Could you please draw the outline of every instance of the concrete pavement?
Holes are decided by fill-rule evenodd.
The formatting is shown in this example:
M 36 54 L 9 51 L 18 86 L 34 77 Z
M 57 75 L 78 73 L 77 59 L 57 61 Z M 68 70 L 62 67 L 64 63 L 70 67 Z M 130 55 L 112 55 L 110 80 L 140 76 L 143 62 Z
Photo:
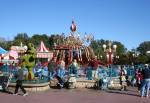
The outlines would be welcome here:
M 131 88 L 127 90 L 129 91 L 110 90 L 106 91 L 95 90 L 91 89 L 69 89 L 71 90 L 65 89 L 51 89 L 47 91 L 43 92 L 30 92 L 28 96 L 24 97 L 21 95 L 15 96 L 11 94 L 5 93 L 0 92 L 0 103 L 149 103 L 150 101 L 150 97 L 148 98 L 140 98 L 136 89 Z

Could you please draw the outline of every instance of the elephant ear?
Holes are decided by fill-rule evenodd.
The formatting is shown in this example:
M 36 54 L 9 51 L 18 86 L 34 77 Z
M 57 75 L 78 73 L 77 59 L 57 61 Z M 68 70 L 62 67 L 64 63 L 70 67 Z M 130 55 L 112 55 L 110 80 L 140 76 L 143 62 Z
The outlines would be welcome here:
M 90 55 L 90 58 L 95 58 L 95 55 L 93 49 L 89 46 L 87 47 Z

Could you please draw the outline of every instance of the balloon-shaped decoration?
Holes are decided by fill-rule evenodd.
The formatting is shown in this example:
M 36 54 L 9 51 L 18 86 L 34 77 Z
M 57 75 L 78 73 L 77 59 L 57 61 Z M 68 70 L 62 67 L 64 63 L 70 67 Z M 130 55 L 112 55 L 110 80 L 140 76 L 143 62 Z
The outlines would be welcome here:
M 73 20 L 72 23 L 72 24 L 70 28 L 72 32 L 75 32 L 76 30 L 76 26 Z

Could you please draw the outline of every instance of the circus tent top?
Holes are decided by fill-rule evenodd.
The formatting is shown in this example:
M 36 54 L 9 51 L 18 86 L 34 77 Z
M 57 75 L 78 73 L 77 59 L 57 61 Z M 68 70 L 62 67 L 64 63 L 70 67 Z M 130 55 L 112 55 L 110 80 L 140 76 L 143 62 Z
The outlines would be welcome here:
M 39 47 L 37 50 L 37 52 L 49 52 L 44 43 L 43 42 L 42 40 Z
M 36 52 L 37 52 L 37 58 L 48 58 L 49 60 L 53 57 L 53 53 L 48 50 L 42 40 L 40 44 L 40 45 Z

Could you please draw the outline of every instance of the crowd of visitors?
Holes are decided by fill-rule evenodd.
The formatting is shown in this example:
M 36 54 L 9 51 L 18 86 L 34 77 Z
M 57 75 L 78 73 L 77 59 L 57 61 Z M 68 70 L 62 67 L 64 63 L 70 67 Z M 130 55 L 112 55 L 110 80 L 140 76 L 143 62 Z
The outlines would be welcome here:
M 41 79 L 48 80 L 46 81 L 53 80 L 54 78 L 58 80 L 58 84 L 60 88 L 64 87 L 65 82 L 67 81 L 71 82 L 72 81 L 77 81 L 74 79 L 81 78 L 85 78 L 88 80 L 96 80 L 98 84 L 99 85 L 97 85 L 99 89 L 104 90 L 108 89 L 108 85 L 110 85 L 113 79 L 112 78 L 114 74 L 116 79 L 118 77 L 120 84 L 120 90 L 127 90 L 127 86 L 129 85 L 133 86 L 137 86 L 137 90 L 140 94 L 141 97 L 147 97 L 149 96 L 150 82 L 150 66 L 147 64 L 143 66 L 136 67 L 132 66 L 123 66 L 123 65 L 115 67 L 109 66 L 104 66 L 96 59 L 98 58 L 93 58 L 87 65 L 83 65 L 79 64 L 77 60 L 75 58 L 69 66 L 64 64 L 66 63 L 62 60 L 57 61 L 56 58 L 53 58 L 52 60 L 47 63 L 41 64 L 43 63 L 38 62 L 33 69 L 34 74 L 36 78 Z M 1 71 L 0 73 L 5 72 L 13 73 L 15 78 L 16 78 L 16 84 L 15 95 L 17 94 L 19 87 L 23 91 L 24 95 L 27 95 L 27 93 L 25 89 L 23 88 L 22 84 L 25 77 L 28 73 L 28 69 L 26 67 L 20 66 L 22 65 L 15 63 L 10 64 L 12 65 L 6 64 L 1 65 Z

